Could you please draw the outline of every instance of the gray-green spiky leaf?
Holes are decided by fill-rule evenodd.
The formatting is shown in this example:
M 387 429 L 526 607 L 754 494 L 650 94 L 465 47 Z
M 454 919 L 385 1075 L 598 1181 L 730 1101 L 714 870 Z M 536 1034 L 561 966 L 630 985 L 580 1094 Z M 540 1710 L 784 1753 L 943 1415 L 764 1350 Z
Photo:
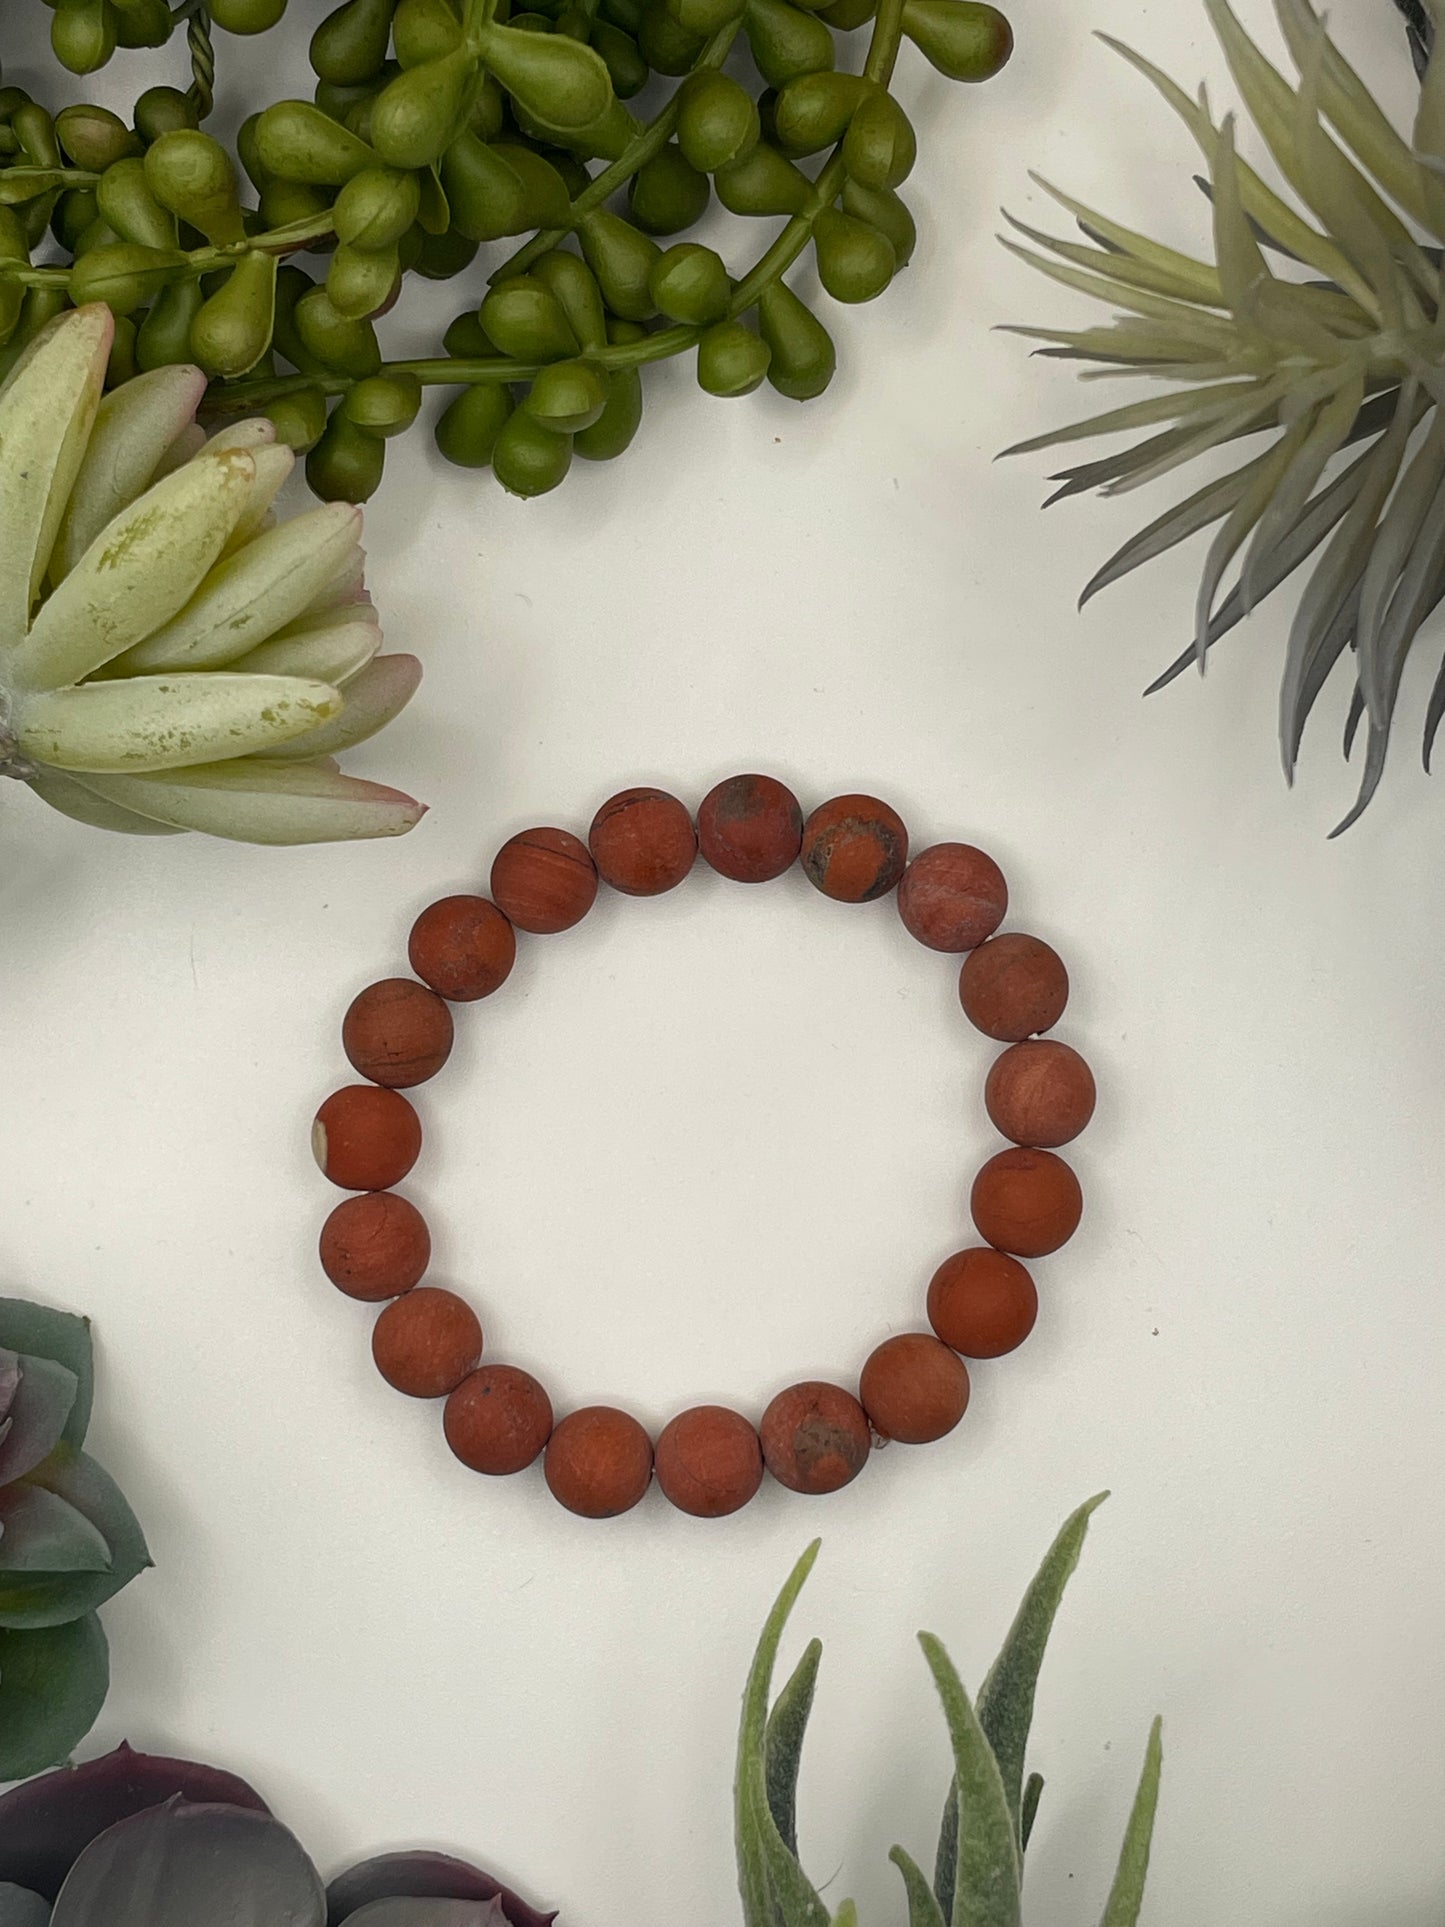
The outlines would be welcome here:
M 1151 1727 L 1142 1773 L 1131 1812 L 1112 1889 L 1101 1920 L 1101 1927 L 1136 1927 L 1144 1895 L 1160 1789 L 1162 1769 L 1162 1723 L 1157 1717 Z

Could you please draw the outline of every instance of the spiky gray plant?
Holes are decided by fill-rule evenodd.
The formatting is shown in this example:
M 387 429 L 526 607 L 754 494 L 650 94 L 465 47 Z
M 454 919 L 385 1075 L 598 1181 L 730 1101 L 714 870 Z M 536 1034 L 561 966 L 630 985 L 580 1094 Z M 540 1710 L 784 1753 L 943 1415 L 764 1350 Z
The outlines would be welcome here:
M 909 1927 L 1021 1927 L 1023 1861 L 1044 1785 L 1037 1772 L 1025 1778 L 1025 1755 L 1032 1721 L 1036 1686 L 1050 1630 L 1068 1580 L 1077 1566 L 1091 1516 L 1107 1494 L 1097 1495 L 1076 1510 L 1061 1529 L 1023 1600 L 1007 1638 L 973 1704 L 940 1640 L 927 1632 L 918 1636 L 942 1704 L 954 1760 L 931 1882 L 901 1845 L 889 1855 L 905 1882 Z M 796 1791 L 801 1751 L 821 1658 L 821 1644 L 813 1640 L 769 1711 L 770 1683 L 783 1631 L 819 1549 L 816 1541 L 799 1561 L 768 1617 L 744 1695 L 735 1786 L 736 1841 L 745 1927 L 859 1927 L 855 1904 L 846 1899 L 833 1914 L 801 1868 L 797 1850 Z M 1101 1927 L 1136 1927 L 1144 1894 L 1161 1774 L 1160 1722 L 1156 1719 Z
M 1145 435 L 1121 453 L 1062 471 L 1056 496 L 1125 492 L 1220 449 L 1268 435 L 1267 446 L 1165 513 L 1125 544 L 1087 585 L 1083 599 L 1203 529 L 1216 529 L 1202 573 L 1192 643 L 1152 687 L 1159 688 L 1193 661 L 1203 668 L 1209 648 L 1318 551 L 1290 627 L 1280 701 L 1279 732 L 1285 772 L 1292 780 L 1306 719 L 1327 677 L 1343 657 L 1356 678 L 1345 754 L 1363 718 L 1367 737 L 1360 796 L 1339 830 L 1357 818 L 1380 782 L 1404 665 L 1422 627 L 1445 593 L 1445 286 L 1445 35 L 1436 34 L 1410 139 L 1397 130 L 1330 37 L 1311 0 L 1275 0 L 1275 12 L 1299 78 L 1291 83 L 1250 38 L 1225 0 L 1203 0 L 1247 109 L 1294 203 L 1238 156 L 1232 116 L 1217 121 L 1204 88 L 1194 100 L 1140 54 L 1104 38 L 1162 93 L 1198 143 L 1209 171 L 1214 260 L 1202 260 L 1156 243 L 1041 182 L 1084 230 L 1083 244 L 1011 222 L 1038 249 L 1005 243 L 1052 278 L 1120 309 L 1110 325 L 1075 331 L 1020 328 L 1050 355 L 1100 363 L 1086 375 L 1169 383 L 1166 390 L 1017 446 L 1012 454 L 1141 429 Z M 1425 760 L 1445 709 L 1445 667 L 1427 707 Z M 1445 0 L 1422 0 L 1434 25 L 1445 21 Z

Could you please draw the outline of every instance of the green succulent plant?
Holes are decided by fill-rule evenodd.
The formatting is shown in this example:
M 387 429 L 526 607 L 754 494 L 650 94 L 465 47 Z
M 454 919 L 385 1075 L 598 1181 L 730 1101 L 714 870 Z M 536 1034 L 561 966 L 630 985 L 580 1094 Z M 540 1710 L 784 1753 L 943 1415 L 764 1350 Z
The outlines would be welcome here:
M 1246 33 L 1226 0 L 1204 0 L 1238 89 L 1288 192 L 1280 194 L 1237 152 L 1233 117 L 1216 118 L 1204 89 L 1193 98 L 1138 53 L 1104 38 L 1164 96 L 1203 152 L 1213 210 L 1213 259 L 1198 258 L 1155 242 L 1042 182 L 1084 231 L 1082 243 L 1011 222 L 1029 244 L 1005 243 L 1049 277 L 1120 310 L 1110 324 L 1080 330 L 1016 329 L 1045 343 L 1041 354 L 1096 363 L 1085 379 L 1116 377 L 1163 390 L 1016 446 L 1012 454 L 1143 431 L 1124 451 L 1062 470 L 1054 500 L 1092 489 L 1119 495 L 1221 450 L 1239 450 L 1237 465 L 1158 517 L 1114 554 L 1086 587 L 1083 599 L 1204 529 L 1214 529 L 1199 589 L 1192 642 L 1153 687 L 1196 662 L 1277 588 L 1314 559 L 1291 621 L 1280 696 L 1279 733 L 1285 772 L 1292 780 L 1307 717 L 1330 674 L 1343 660 L 1355 685 L 1345 753 L 1363 721 L 1366 740 L 1360 794 L 1340 829 L 1357 819 L 1381 781 L 1404 664 L 1445 590 L 1445 284 L 1445 58 L 1429 58 L 1411 135 L 1400 134 L 1331 38 L 1311 0 L 1275 0 L 1275 12 L 1299 79 L 1287 79 Z M 1445 707 L 1445 666 L 1439 671 L 1425 721 L 1425 763 Z M 1431 20 L 1445 19 L 1443 0 L 1424 0 Z
M 334 755 L 379 731 L 411 697 L 420 675 L 414 657 L 377 655 L 382 635 L 362 583 L 359 509 L 336 503 L 278 525 L 271 506 L 295 459 L 267 421 L 244 422 L 208 441 L 192 420 L 205 380 L 195 367 L 164 367 L 101 396 L 115 326 L 109 307 L 97 302 L 53 320 L 0 386 L 0 774 L 18 778 L 50 806 L 96 828 L 147 834 L 192 830 L 248 842 L 289 843 L 397 834 L 423 813 L 410 796 L 341 775 Z
M 107 1473 L 82 1449 L 91 1413 L 94 1372 L 89 1322 L 18 1299 L 0 1299 L 0 1783 L 34 1773 L 62 1761 L 92 1727 L 109 1685 L 107 1642 L 96 1611 L 151 1563 L 143 1535 L 130 1507 Z M 0 1885 L 0 1921 L 9 1919 Z
M 926 1632 L 918 1637 L 942 1704 L 954 1761 L 931 1879 L 901 1845 L 890 1853 L 906 1889 L 909 1927 L 1021 1927 L 1023 1862 L 1044 1785 L 1039 1774 L 1024 1775 L 1037 1681 L 1053 1620 L 1084 1543 L 1090 1517 L 1107 1495 L 1100 1494 L 1077 1509 L 1062 1527 L 1022 1602 L 1006 1640 L 976 1699 L 970 1699 L 940 1640 Z M 819 1550 L 816 1541 L 795 1567 L 766 1623 L 745 1689 L 735 1781 L 735 1827 L 744 1927 L 857 1927 L 858 1915 L 851 1899 L 832 1912 L 802 1869 L 797 1852 L 796 1795 L 801 1752 L 821 1661 L 821 1644 L 812 1641 L 770 1709 L 771 1682 L 782 1634 Z M 1156 1719 L 1101 1927 L 1135 1927 L 1143 1901 L 1162 1767 L 1161 1727 Z
M 810 248 L 825 295 L 845 305 L 873 300 L 909 262 L 917 232 L 900 190 L 915 164 L 917 139 L 892 83 L 906 46 L 954 81 L 986 81 L 1009 59 L 1013 37 L 1003 14 L 980 0 L 529 0 L 348 0 L 316 21 L 309 74 L 243 121 L 233 154 L 201 127 L 212 106 L 215 61 L 208 24 L 258 33 L 280 18 L 285 0 L 192 0 L 185 7 L 192 86 L 148 89 L 128 121 L 90 101 L 50 111 L 23 86 L 0 86 L 0 367 L 59 307 L 105 299 L 118 316 L 112 375 L 194 361 L 211 378 L 210 411 L 269 412 L 323 500 L 364 501 L 382 482 L 388 441 L 414 424 L 427 387 L 452 391 L 435 427 L 441 454 L 528 497 L 559 486 L 576 457 L 595 462 L 622 455 L 639 429 L 648 364 L 686 355 L 705 393 L 735 398 L 767 383 L 796 401 L 820 396 L 835 373 L 834 342 L 784 276 Z M 63 0 L 53 22 L 56 54 L 75 73 L 104 66 L 127 31 L 136 45 L 165 40 L 174 20 L 160 0 Z M 433 356 L 385 362 L 377 325 L 415 276 L 445 280 L 469 270 L 482 249 L 498 249 Z M 734 276 L 712 246 L 668 243 L 702 218 L 714 199 L 743 223 L 786 217 Z M 870 27 L 862 73 L 834 71 L 855 31 Z M 657 76 L 672 84 L 637 118 L 628 106 Z M 287 256 L 327 256 L 318 276 Z

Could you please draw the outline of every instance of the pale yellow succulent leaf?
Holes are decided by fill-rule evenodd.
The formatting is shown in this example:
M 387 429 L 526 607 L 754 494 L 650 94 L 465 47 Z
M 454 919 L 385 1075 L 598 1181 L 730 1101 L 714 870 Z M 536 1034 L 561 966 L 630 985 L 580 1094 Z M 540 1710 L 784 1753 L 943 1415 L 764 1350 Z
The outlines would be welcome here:
M 310 677 L 343 688 L 378 655 L 383 639 L 381 627 L 369 605 L 358 605 L 358 614 L 299 628 L 294 626 L 230 665 L 230 673 L 275 674 Z
M 162 629 L 129 653 L 116 665 L 126 675 L 174 670 L 223 667 L 255 648 L 301 614 L 346 567 L 359 547 L 361 511 L 345 503 L 333 503 L 303 514 L 263 534 L 213 569 L 186 607 Z
M 51 578 L 58 581 L 68 574 L 106 524 L 151 486 L 167 454 L 193 425 L 193 416 L 206 387 L 205 377 L 197 367 L 169 366 L 138 375 L 103 398 L 67 505 L 51 563 Z
M 305 733 L 340 712 L 344 697 L 332 686 L 296 678 L 199 673 L 106 681 L 30 695 L 17 703 L 14 721 L 21 752 L 34 761 L 65 770 L 102 773 L 163 770 L 247 755 Z
M 50 807 L 87 827 L 134 835 L 173 835 L 179 833 L 177 826 L 148 818 L 103 797 L 74 778 L 53 770 L 42 770 L 27 780 L 29 788 Z
M 31 610 L 49 562 L 69 495 L 76 480 L 100 400 L 114 326 L 109 308 L 93 304 L 65 315 L 0 395 L 0 664 L 25 634 Z
M 376 657 L 351 680 L 344 689 L 345 705 L 334 718 L 283 745 L 261 753 L 269 759 L 294 760 L 339 754 L 375 736 L 405 708 L 421 682 L 422 666 L 417 658 L 404 653 Z
M 160 481 L 108 523 L 40 609 L 29 633 L 12 656 L 12 680 L 22 688 L 55 689 L 79 682 L 160 629 L 188 603 L 217 560 L 253 497 L 256 458 L 240 450 L 199 457 Z
M 344 775 L 316 764 L 293 766 L 250 759 L 143 776 L 86 777 L 87 786 L 121 806 L 176 827 L 243 842 L 277 846 L 401 835 L 418 823 L 426 807 L 398 791 Z

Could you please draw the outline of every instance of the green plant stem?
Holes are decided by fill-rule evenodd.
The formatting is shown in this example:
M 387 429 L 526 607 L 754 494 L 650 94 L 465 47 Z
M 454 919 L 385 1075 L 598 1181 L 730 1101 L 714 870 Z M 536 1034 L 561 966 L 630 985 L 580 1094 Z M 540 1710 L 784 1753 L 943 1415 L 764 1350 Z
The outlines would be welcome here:
M 598 175 L 572 204 L 568 226 L 539 232 L 488 277 L 492 286 L 506 277 L 524 272 L 540 255 L 549 251 L 578 226 L 585 215 L 599 208 L 665 146 L 675 130 L 682 106 L 681 83 L 655 118 L 639 134 L 620 156 Z M 711 37 L 688 75 L 721 67 L 742 25 L 741 16 Z

